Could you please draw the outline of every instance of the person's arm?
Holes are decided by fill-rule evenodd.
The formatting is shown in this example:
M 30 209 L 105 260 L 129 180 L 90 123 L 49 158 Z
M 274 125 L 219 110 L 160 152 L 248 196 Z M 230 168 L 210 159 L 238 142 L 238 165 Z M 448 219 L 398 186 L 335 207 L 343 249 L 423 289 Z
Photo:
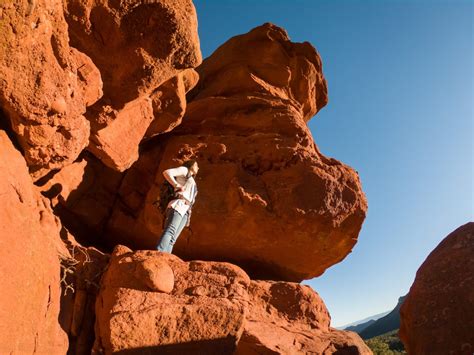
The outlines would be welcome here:
M 163 175 L 166 180 L 175 188 L 182 187 L 176 180 L 175 177 L 178 176 L 186 176 L 186 175 L 188 171 L 186 167 L 182 166 L 181 167 L 175 168 L 171 168 L 164 171 L 163 170 Z

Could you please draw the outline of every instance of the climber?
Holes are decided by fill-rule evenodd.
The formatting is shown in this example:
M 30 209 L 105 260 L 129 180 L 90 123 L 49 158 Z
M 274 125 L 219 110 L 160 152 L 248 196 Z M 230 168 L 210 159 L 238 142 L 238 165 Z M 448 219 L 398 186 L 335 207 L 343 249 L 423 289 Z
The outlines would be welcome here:
M 159 251 L 171 253 L 174 245 L 184 227 L 190 225 L 191 210 L 198 192 L 196 182 L 194 178 L 199 170 L 198 164 L 196 160 L 187 160 L 182 166 L 165 170 L 163 174 L 165 178 L 174 188 L 176 198 L 172 199 L 168 204 L 165 213 L 165 218 L 164 229 L 157 247 Z

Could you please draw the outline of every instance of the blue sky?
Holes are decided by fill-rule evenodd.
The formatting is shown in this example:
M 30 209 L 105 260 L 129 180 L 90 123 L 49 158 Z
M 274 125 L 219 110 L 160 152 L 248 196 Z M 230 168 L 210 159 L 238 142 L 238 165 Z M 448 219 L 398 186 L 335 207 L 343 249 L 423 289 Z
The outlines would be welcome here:
M 329 102 L 309 123 L 315 141 L 322 153 L 346 163 L 358 171 L 369 203 L 369 210 L 356 246 L 346 259 L 327 270 L 323 276 L 307 282 L 322 296 L 331 314 L 333 326 L 339 326 L 393 308 L 399 296 L 407 293 L 422 262 L 444 237 L 459 226 L 473 220 L 474 203 L 473 148 L 473 1 L 312 1 L 244 0 L 234 1 L 194 0 L 198 15 L 202 56 L 207 57 L 220 45 L 232 36 L 243 33 L 265 22 L 271 22 L 285 28 L 293 42 L 310 41 L 322 56 L 324 76 L 328 82 Z

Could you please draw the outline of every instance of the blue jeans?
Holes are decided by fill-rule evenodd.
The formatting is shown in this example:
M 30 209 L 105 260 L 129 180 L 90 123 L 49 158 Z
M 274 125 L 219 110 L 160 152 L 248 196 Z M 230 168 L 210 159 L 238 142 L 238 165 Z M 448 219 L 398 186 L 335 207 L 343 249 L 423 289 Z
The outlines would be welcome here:
M 188 213 L 187 211 L 183 217 L 175 209 L 171 208 L 167 208 L 166 213 L 166 217 L 164 225 L 164 229 L 159 243 L 156 249 L 162 252 L 166 252 L 171 253 L 174 245 L 181 232 L 185 226 L 188 218 Z

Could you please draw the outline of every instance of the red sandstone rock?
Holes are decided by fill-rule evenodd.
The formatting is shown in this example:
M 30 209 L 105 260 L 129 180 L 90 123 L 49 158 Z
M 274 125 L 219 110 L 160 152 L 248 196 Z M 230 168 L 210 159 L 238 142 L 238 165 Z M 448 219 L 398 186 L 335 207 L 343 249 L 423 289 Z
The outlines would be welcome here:
M 92 135 L 89 149 L 108 166 L 120 171 L 126 170 L 138 157 L 138 146 L 153 120 L 157 122 L 150 129 L 148 136 L 165 131 L 179 124 L 184 110 L 184 88 L 182 74 L 186 69 L 196 67 L 201 61 L 195 9 L 190 0 L 141 2 L 92 1 L 72 0 L 67 2 L 66 13 L 72 44 L 90 57 L 98 67 L 104 80 L 104 97 L 87 111 L 87 118 L 91 121 Z M 166 92 L 167 101 L 160 101 L 160 92 Z
M 98 335 L 95 351 L 108 353 L 123 351 L 139 353 L 248 354 L 333 354 L 338 352 L 348 354 L 372 354 L 356 333 L 335 330 L 330 327 L 330 316 L 322 300 L 310 287 L 286 282 L 251 281 L 243 271 L 232 264 L 200 261 L 183 262 L 176 256 L 155 251 L 133 251 L 120 245 L 115 248 L 110 264 L 102 280 L 100 294 L 96 304 L 97 314 L 96 330 Z M 174 286 L 171 293 L 153 292 L 147 285 L 148 276 L 136 272 L 148 263 L 148 269 L 158 275 L 167 263 L 174 273 Z
M 50 170 L 62 167 L 75 160 L 84 147 L 88 146 L 89 134 L 89 123 L 83 115 L 87 106 L 95 102 L 102 94 L 102 83 L 99 72 L 92 61 L 84 54 L 69 46 L 66 21 L 63 16 L 62 1 L 35 1 L 17 3 L 9 1 L 0 3 L 0 31 L 2 35 L 0 39 L 0 106 L 8 118 L 9 124 L 15 133 L 24 153 L 30 171 L 36 176 L 42 176 Z
M 249 290 L 250 297 L 249 308 L 243 334 L 237 348 L 236 354 L 240 355 L 253 354 L 318 354 L 325 355 L 334 354 L 338 352 L 346 354 L 373 354 L 356 333 L 345 331 L 340 331 L 330 327 L 330 316 L 320 296 L 308 286 L 285 282 L 252 281 Z
M 28 353 L 47 354 L 65 354 L 68 346 L 67 337 L 58 322 L 60 299 L 60 269 L 59 254 L 68 252 L 61 247 L 58 222 L 36 189 L 30 177 L 23 157 L 13 146 L 4 131 L 0 131 L 0 268 L 1 289 L 0 296 L 0 354 L 24 354 Z
M 129 168 L 133 162 L 138 159 L 138 145 L 144 136 L 150 124 L 154 118 L 153 113 L 152 101 L 147 96 L 127 103 L 120 111 L 114 111 L 113 120 L 103 128 L 94 133 L 91 137 L 91 143 L 88 149 L 106 165 L 119 171 L 123 171 Z
M 109 238 L 137 248 L 155 248 L 161 233 L 162 217 L 152 204 L 158 195 L 164 169 L 179 165 L 187 158 L 197 158 L 201 167 L 197 180 L 199 193 L 193 213 L 190 229 L 185 229 L 173 250 L 182 258 L 230 261 L 244 268 L 251 276 L 298 281 L 320 275 L 330 266 L 340 261 L 349 253 L 356 242 L 367 208 L 357 172 L 336 160 L 324 157 L 316 147 L 306 123 L 327 101 L 327 90 L 318 53 L 309 43 L 291 43 L 283 29 L 266 23 L 244 35 L 234 37 L 223 45 L 197 69 L 201 80 L 188 96 L 192 98 L 182 123 L 160 141 L 143 149 L 139 161 L 125 174 L 109 225 Z
M 164 0 L 133 2 L 101 1 L 95 0 L 91 1 L 69 0 L 65 7 L 71 43 L 90 57 L 100 70 L 104 81 L 104 99 L 118 109 L 126 103 L 151 92 L 169 79 L 177 75 L 186 68 L 193 68 L 200 64 L 201 60 L 195 8 L 190 0 L 182 0 L 178 1 Z
M 60 216 L 63 225 L 83 244 L 92 243 L 97 246 L 102 246 L 104 243 L 102 235 L 111 210 L 116 198 L 116 192 L 122 180 L 122 175 L 116 171 L 103 165 L 100 161 L 90 154 L 83 154 L 81 159 L 62 169 L 41 186 L 42 193 L 50 199 L 56 215 Z
M 471 355 L 474 351 L 474 221 L 460 227 L 447 236 L 430 254 L 418 270 L 413 284 L 400 310 L 401 319 L 400 336 L 409 354 L 431 354 L 435 355 L 454 354 L 462 354 Z
M 150 138 L 158 134 L 169 132 L 174 128 L 180 124 L 186 109 L 186 93 L 195 86 L 198 81 L 198 75 L 196 71 L 192 69 L 188 69 L 167 81 L 152 93 L 151 97 L 153 104 L 153 109 L 154 119 L 148 128 L 146 134 L 146 138 Z
M 237 267 L 226 263 L 201 262 L 197 261 L 186 263 L 173 255 L 152 251 L 139 251 L 132 253 L 130 249 L 120 246 L 115 249 L 110 263 L 101 283 L 101 290 L 96 303 L 96 337 L 95 352 L 104 352 L 108 354 L 120 351 L 129 351 L 142 354 L 163 353 L 227 354 L 232 352 L 242 331 L 245 317 L 246 288 L 249 283 L 248 276 Z M 173 270 L 175 282 L 171 293 L 157 292 L 151 288 L 149 275 L 167 273 L 165 264 Z M 141 273 L 140 268 L 149 268 L 150 274 Z

